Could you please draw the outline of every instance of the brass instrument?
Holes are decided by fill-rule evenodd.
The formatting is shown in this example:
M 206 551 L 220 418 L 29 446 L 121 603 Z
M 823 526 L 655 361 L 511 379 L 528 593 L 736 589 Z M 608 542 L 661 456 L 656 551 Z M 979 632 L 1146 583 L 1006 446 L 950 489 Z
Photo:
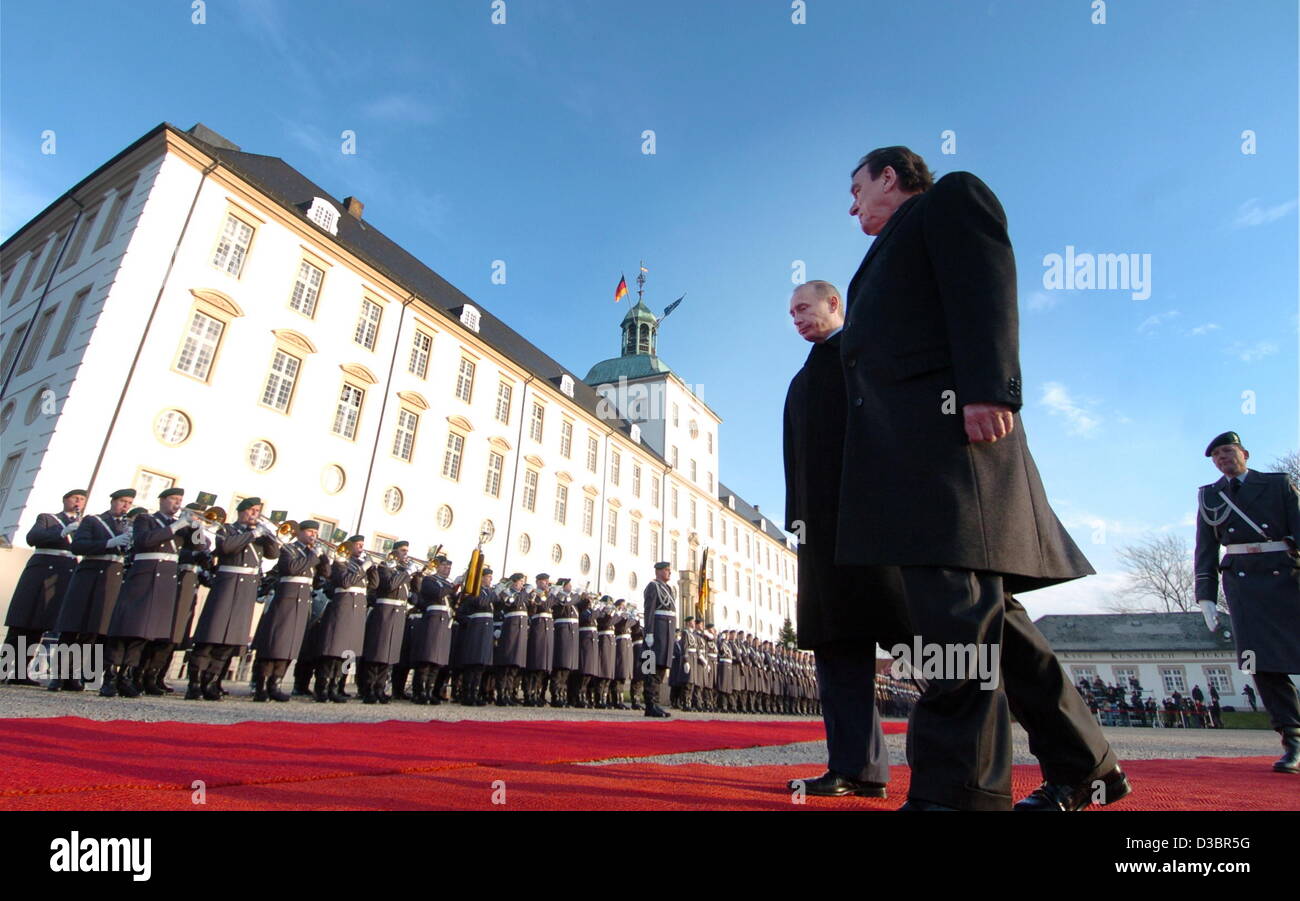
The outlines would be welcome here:
M 481 549 L 487 533 L 483 530 L 480 534 L 478 545 L 471 554 L 463 590 L 463 595 L 472 596 L 479 594 L 482 588 L 483 567 L 484 563 Z
M 281 523 L 277 523 L 264 515 L 258 515 L 258 525 L 268 531 L 270 535 L 282 544 L 287 544 L 294 540 L 298 527 L 298 522 L 291 520 L 287 520 Z
M 203 511 L 202 516 L 209 524 L 216 525 L 220 525 L 227 522 L 228 516 L 224 508 L 217 506 L 211 506 Z

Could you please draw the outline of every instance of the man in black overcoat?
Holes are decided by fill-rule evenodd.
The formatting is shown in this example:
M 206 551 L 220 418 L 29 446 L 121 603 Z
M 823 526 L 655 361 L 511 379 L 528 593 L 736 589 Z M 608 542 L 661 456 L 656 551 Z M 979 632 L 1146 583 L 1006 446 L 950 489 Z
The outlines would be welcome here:
M 845 309 L 839 291 L 828 282 L 814 279 L 794 290 L 789 311 L 799 336 L 813 344 L 804 365 L 790 382 L 784 412 L 784 457 L 786 480 L 786 529 L 797 537 L 797 610 L 799 647 L 814 650 L 827 739 L 828 765 L 823 776 L 801 780 L 805 793 L 821 796 L 854 795 L 885 798 L 890 764 L 875 700 L 876 643 L 889 647 L 911 639 L 902 605 L 902 584 L 897 566 L 836 566 L 835 551 L 847 397 L 839 349 Z
M 841 565 L 899 565 L 906 608 L 918 641 L 937 650 L 965 646 L 993 656 L 1002 677 L 992 685 L 978 673 L 952 671 L 930 680 L 914 712 L 908 734 L 912 773 L 907 809 L 1007 809 L 1011 807 L 1011 713 L 1026 728 L 1046 781 L 1017 809 L 1072 810 L 1117 800 L 1130 790 L 1116 758 L 1041 634 L 1012 595 L 1094 573 L 1049 506 L 1018 413 L 1022 403 L 1015 265 L 1002 206 L 988 187 L 971 173 L 954 171 L 935 183 L 923 160 L 905 147 L 885 147 L 864 156 L 852 174 L 850 211 L 866 234 L 877 236 L 850 283 L 840 347 L 848 401 L 836 558 Z

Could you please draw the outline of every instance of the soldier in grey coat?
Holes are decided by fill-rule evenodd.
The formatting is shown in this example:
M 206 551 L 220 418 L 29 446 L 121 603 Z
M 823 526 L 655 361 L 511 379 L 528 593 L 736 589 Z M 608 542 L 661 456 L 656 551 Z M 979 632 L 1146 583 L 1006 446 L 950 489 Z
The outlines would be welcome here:
M 59 631 L 61 642 L 89 647 L 104 640 L 121 587 L 124 569 L 125 551 L 132 538 L 127 514 L 136 496 L 135 489 L 121 489 L 111 494 L 110 508 L 102 513 L 83 516 L 71 541 L 71 551 L 81 557 L 71 577 L 68 588 L 60 604 L 54 627 Z M 85 682 L 93 680 L 94 676 L 85 670 L 85 660 L 80 678 L 72 676 L 50 682 L 49 690 L 83 690 Z
M 230 660 L 248 643 L 252 628 L 252 619 L 262 578 L 262 560 L 279 558 L 281 544 L 275 529 L 261 521 L 262 502 L 260 498 L 250 496 L 239 503 L 237 522 L 223 524 L 218 531 L 213 555 L 216 566 L 216 575 L 195 628 L 188 667 L 189 685 L 185 699 L 221 700 L 219 680 L 228 668 Z
M 419 583 L 418 592 L 412 600 L 417 609 L 408 615 L 407 651 L 413 672 L 412 699 L 417 704 L 442 704 L 442 686 L 446 683 L 448 665 L 450 660 L 453 609 L 458 599 L 459 587 L 450 581 L 452 561 L 443 555 L 435 557 L 436 572 L 423 577 Z
M 388 682 L 393 664 L 399 662 L 405 633 L 409 599 L 414 591 L 418 592 L 419 564 L 409 559 L 409 541 L 395 541 L 392 550 L 392 560 L 378 564 L 379 581 L 375 590 L 376 596 L 367 610 L 362 658 L 365 675 L 363 687 L 363 702 L 369 704 L 389 702 Z
M 669 583 L 671 576 L 671 563 L 662 561 L 655 564 L 655 578 L 646 585 L 643 594 L 644 607 L 643 612 L 644 632 L 642 656 L 637 665 L 644 677 L 645 716 L 665 718 L 671 716 L 659 706 L 660 685 L 671 663 L 674 634 L 676 630 L 676 592 Z
M 332 560 L 328 547 L 318 540 L 320 524 L 312 519 L 299 522 L 294 541 L 283 546 L 271 575 L 275 581 L 274 593 L 259 621 L 251 646 L 256 653 L 253 670 L 253 701 L 287 702 L 291 697 L 279 688 L 290 660 L 299 656 L 307 624 L 311 614 L 314 591 L 325 587 L 332 568 Z
M 5 620 L 8 629 L 3 645 L 13 648 L 12 658 L 21 669 L 8 679 L 13 684 L 36 684 L 28 675 L 31 659 L 39 647 L 44 632 L 54 627 L 58 609 L 77 564 L 77 560 L 71 549 L 71 535 L 78 527 L 87 496 L 86 489 L 75 489 L 65 493 L 62 499 L 63 510 L 59 514 L 41 513 L 26 536 L 27 544 L 35 549 L 25 566 L 15 587 Z M 17 652 L 21 644 L 25 653 Z
M 181 505 L 184 490 L 173 487 L 160 492 L 158 513 L 136 516 L 132 526 L 132 558 L 108 628 L 109 643 L 106 652 L 106 672 L 100 695 L 136 697 L 142 692 L 133 683 L 134 671 L 148 642 L 169 637 L 175 600 L 179 544 L 188 540 L 194 526 L 175 516 Z
M 545 706 L 545 693 L 551 670 L 554 656 L 554 617 L 551 611 L 551 586 L 549 573 L 539 573 L 535 578 L 535 587 L 528 601 L 529 622 L 528 631 L 528 642 L 524 691 L 524 705 L 538 707 Z
M 575 706 L 574 699 L 569 690 L 571 675 L 579 666 L 579 612 L 574 603 L 574 595 L 569 590 L 570 579 L 564 578 L 557 583 L 557 592 L 551 610 L 553 615 L 554 645 L 550 691 L 552 707 Z
M 312 634 L 311 654 L 316 666 L 315 701 L 345 703 L 349 697 L 342 691 L 345 680 L 344 659 L 349 656 L 357 657 L 364 639 L 367 595 L 378 587 L 379 579 L 378 567 L 366 555 L 364 549 L 365 538 L 361 535 L 354 535 L 347 539 L 348 557 L 333 560 L 327 591 L 331 598 Z
M 1213 439 L 1205 451 L 1223 475 L 1218 481 L 1199 488 L 1195 559 L 1196 593 L 1211 632 L 1217 628 L 1216 604 L 1220 576 L 1231 611 L 1233 637 L 1242 670 L 1252 674 L 1273 728 L 1281 735 L 1285 754 L 1272 766 L 1276 772 L 1300 774 L 1300 698 L 1290 675 L 1300 673 L 1300 554 L 1296 553 L 1300 535 L 1300 497 L 1285 473 L 1265 473 L 1247 469 L 1248 454 L 1236 432 L 1226 432 Z

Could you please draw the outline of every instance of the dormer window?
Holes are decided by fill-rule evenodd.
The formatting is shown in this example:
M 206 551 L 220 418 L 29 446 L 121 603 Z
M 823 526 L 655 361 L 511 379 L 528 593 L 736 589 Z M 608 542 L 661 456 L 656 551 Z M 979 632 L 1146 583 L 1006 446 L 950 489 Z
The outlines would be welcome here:
M 566 373 L 562 375 L 560 382 L 560 389 L 563 394 L 571 398 L 574 396 L 574 381 L 571 375 Z
M 733 511 L 735 510 L 735 499 L 734 495 L 729 495 L 727 498 L 728 507 Z
M 641 431 L 639 425 L 633 423 L 630 427 L 629 432 L 631 440 L 636 443 L 641 443 Z
M 479 310 L 471 304 L 465 304 L 462 308 L 460 316 L 460 322 L 473 332 L 478 333 L 480 329 L 480 321 L 481 315 Z
M 306 216 L 322 228 L 336 237 L 338 232 L 337 228 L 339 216 L 338 210 L 329 202 L 319 197 L 314 197 Z

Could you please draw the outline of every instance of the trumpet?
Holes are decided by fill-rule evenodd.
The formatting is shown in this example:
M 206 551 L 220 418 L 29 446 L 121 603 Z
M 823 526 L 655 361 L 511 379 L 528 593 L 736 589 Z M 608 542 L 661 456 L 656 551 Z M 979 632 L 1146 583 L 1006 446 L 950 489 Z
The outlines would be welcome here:
M 281 523 L 277 523 L 263 515 L 259 515 L 258 526 L 265 530 L 282 544 L 286 544 L 292 541 L 298 530 L 298 522 L 291 520 L 287 520 Z

